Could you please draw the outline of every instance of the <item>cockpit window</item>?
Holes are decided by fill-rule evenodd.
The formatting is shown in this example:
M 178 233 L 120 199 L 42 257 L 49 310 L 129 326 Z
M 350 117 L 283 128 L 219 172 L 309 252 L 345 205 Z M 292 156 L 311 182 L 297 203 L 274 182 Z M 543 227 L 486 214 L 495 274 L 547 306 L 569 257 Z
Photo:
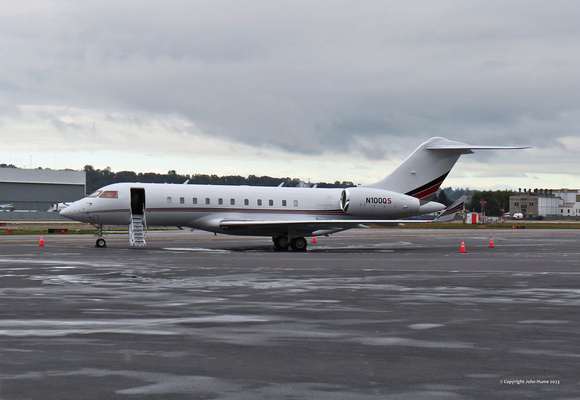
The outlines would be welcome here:
M 118 198 L 118 191 L 105 191 L 98 197 L 103 198 Z
M 103 192 L 100 190 L 98 190 L 96 191 L 91 194 L 86 196 L 87 197 L 97 197 Z

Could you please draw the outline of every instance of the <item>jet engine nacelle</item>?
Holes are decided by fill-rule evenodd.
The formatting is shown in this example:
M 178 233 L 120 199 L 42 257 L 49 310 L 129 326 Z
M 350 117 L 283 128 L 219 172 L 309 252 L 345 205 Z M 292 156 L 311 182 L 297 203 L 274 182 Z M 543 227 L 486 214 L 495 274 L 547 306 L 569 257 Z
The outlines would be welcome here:
M 420 203 L 419 199 L 399 193 L 380 189 L 361 187 L 343 189 L 340 204 L 342 210 L 346 213 L 353 216 L 369 218 L 388 219 L 402 218 L 419 214 Z

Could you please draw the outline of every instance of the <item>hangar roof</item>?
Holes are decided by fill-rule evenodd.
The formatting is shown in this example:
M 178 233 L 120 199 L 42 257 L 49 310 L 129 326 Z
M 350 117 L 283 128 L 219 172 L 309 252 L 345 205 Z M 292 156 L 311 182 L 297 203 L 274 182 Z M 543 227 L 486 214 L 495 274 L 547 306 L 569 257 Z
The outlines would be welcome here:
M 52 184 L 79 185 L 86 185 L 86 173 L 83 171 L 61 170 L 33 169 L 5 168 L 0 168 L 0 183 L 29 183 Z

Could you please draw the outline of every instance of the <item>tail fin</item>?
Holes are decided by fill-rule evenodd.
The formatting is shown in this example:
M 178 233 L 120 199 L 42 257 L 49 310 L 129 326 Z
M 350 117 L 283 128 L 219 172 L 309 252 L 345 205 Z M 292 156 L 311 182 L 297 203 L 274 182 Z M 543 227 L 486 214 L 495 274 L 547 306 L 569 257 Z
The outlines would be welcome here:
M 433 222 L 448 222 L 452 221 L 457 213 L 458 212 L 463 210 L 464 203 L 468 196 L 462 196 L 450 206 L 445 209 L 437 218 L 435 218 Z
M 472 150 L 495 149 L 522 149 L 528 147 L 490 146 L 476 146 L 450 140 L 440 137 L 434 137 L 422 144 L 392 173 L 382 180 L 366 186 L 370 187 L 394 191 L 418 198 L 423 204 L 431 200 L 461 155 L 474 153 Z

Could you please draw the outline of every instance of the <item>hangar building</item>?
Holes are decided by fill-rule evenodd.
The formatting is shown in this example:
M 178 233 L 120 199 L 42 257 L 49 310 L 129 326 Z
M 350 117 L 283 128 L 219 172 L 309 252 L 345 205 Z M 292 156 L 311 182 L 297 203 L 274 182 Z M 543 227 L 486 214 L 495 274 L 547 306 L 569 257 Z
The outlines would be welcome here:
M 84 197 L 86 188 L 86 173 L 82 171 L 35 169 L 0 168 L 0 205 L 4 206 L 0 219 L 10 219 L 19 218 L 28 219 L 45 218 L 57 213 L 46 213 L 53 204 L 61 202 L 70 202 Z M 6 210 L 13 210 L 11 213 Z M 20 214 L 17 218 L 15 214 Z
M 514 196 L 510 196 L 510 211 L 512 215 L 516 213 L 521 213 L 526 217 L 551 216 L 568 217 L 580 217 L 580 190 L 570 189 L 536 189 L 532 190 L 520 189 L 519 193 Z

